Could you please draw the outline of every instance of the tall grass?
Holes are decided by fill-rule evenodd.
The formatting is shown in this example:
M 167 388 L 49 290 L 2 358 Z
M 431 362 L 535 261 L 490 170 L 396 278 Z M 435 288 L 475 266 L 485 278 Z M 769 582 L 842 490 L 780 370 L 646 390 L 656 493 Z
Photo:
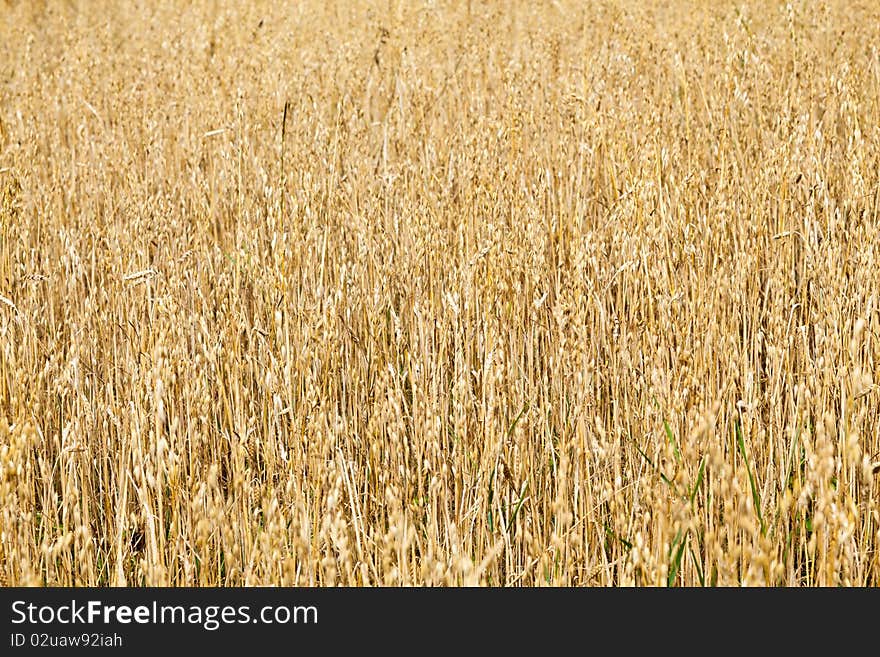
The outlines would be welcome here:
M 880 175 L 880 9 L 874 1 L 814 1 L 384 2 L 19 2 L 4 0 L 0 9 L 0 569 L 3 583 L 35 585 L 877 585 L 880 581 L 880 433 L 878 251 Z

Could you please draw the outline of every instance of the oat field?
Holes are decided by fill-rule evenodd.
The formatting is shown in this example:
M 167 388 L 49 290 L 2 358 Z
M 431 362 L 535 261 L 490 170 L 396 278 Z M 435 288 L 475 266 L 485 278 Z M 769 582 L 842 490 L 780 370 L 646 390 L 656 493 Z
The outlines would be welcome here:
M 874 586 L 880 584 L 880 80 L 880 5 L 871 0 L 342 1 L 0 0 L 0 579 L 5 585 Z

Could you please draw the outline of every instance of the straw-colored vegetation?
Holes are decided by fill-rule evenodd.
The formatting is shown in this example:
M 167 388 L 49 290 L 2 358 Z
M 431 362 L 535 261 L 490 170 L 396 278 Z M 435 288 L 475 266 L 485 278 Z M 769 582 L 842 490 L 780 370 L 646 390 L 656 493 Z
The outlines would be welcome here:
M 880 6 L 872 0 L 793 1 L 383 2 L 39 2 L 2 0 L 0 14 L 0 578 L 5 584 L 592 585 L 877 585 L 880 581 L 880 251 Z

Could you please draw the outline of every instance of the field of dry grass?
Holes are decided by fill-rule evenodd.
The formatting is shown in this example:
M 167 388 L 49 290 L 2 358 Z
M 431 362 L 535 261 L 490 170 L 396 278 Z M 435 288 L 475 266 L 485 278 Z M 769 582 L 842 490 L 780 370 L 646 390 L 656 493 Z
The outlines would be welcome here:
M 1 0 L 0 22 L 0 583 L 38 585 L 880 585 L 880 273 L 880 6 L 871 0 L 507 2 L 462 1 L 138 2 Z

